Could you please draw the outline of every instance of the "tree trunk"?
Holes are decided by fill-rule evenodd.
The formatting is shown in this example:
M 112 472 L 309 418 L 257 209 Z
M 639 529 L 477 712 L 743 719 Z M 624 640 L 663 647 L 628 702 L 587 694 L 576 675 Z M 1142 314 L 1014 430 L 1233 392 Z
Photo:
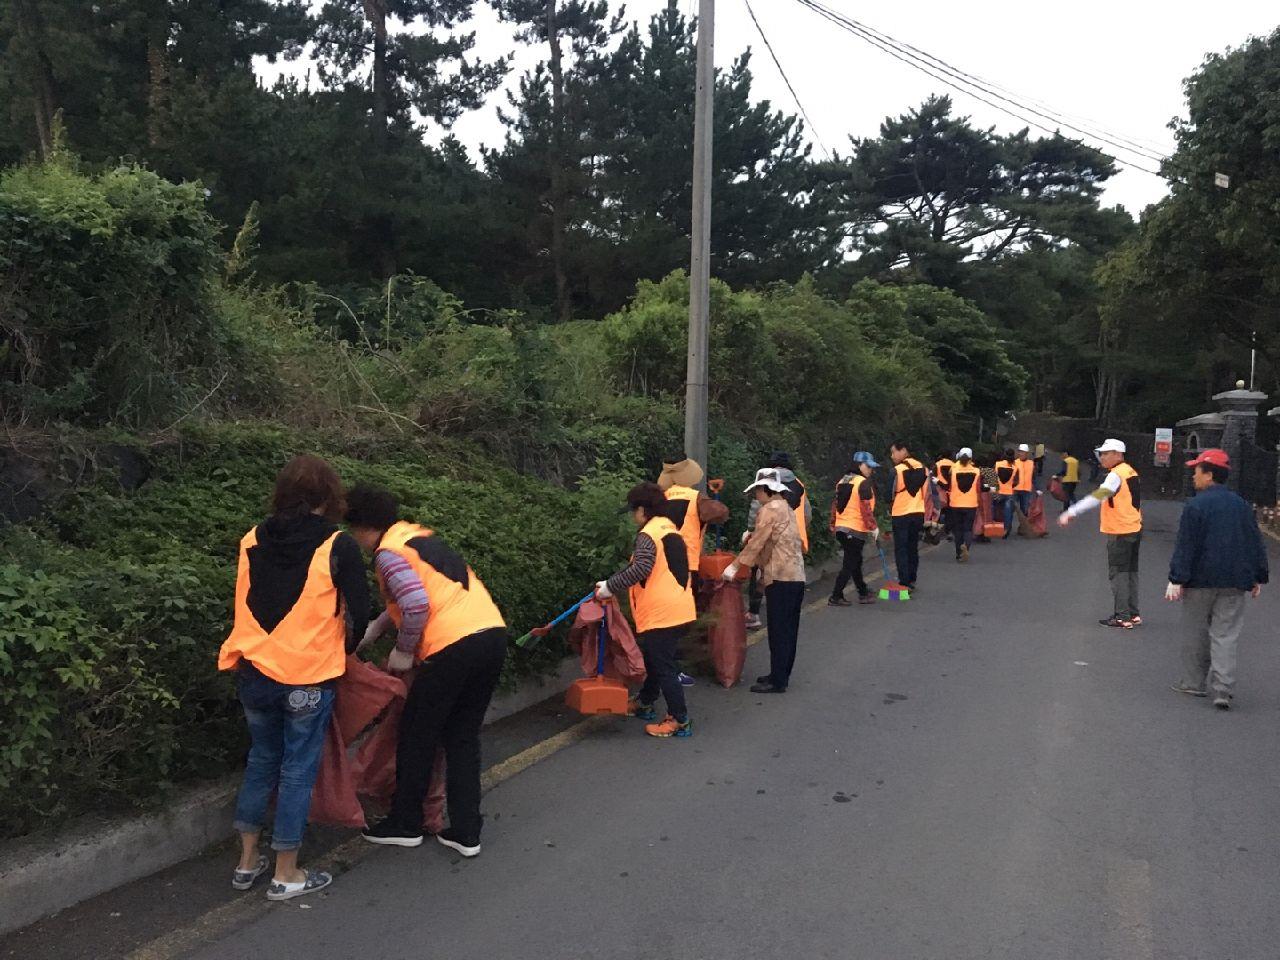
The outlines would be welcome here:
M 563 72 L 557 25 L 556 0 L 546 0 L 546 26 L 550 52 L 549 66 L 552 86 L 552 109 L 549 159 L 551 223 L 550 243 L 556 294 L 556 318 L 562 322 L 571 319 L 572 309 L 565 260 L 566 221 L 565 156 L 563 137 L 564 105 Z
M 371 123 L 372 140 L 380 161 L 389 149 L 390 82 L 387 58 L 387 0 L 363 0 L 364 13 L 372 28 L 374 37 L 372 80 L 373 97 Z M 370 223 L 376 246 L 377 269 L 385 281 L 396 275 L 398 265 L 395 250 L 395 228 L 391 218 L 385 215 L 377 215 Z
M 54 117 L 58 107 L 54 85 L 54 76 L 37 4 L 32 0 L 17 0 L 16 7 L 18 34 L 29 52 L 31 67 L 28 79 L 31 86 L 33 113 L 41 158 L 47 160 L 54 148 Z
M 148 91 L 147 134 L 149 147 L 158 147 L 162 144 L 169 90 L 169 75 L 168 44 L 169 24 L 167 3 L 156 4 L 148 25 L 147 36 Z

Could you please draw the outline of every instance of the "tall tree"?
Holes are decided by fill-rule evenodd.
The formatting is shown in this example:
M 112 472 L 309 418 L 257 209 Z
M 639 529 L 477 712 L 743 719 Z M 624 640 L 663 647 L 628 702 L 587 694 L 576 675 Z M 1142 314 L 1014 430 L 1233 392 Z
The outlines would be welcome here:
M 571 318 L 573 306 L 567 259 L 567 238 L 572 212 L 573 194 L 582 190 L 583 140 L 581 105 L 585 91 L 580 83 L 574 83 L 577 71 L 590 60 L 598 60 L 609 40 L 622 30 L 620 15 L 610 18 L 607 0 L 492 0 L 502 19 L 521 25 L 517 38 L 528 44 L 545 44 L 548 50 L 545 73 L 541 67 L 523 77 L 519 99 L 510 97 L 518 112 L 515 118 L 505 118 L 509 127 L 518 128 L 527 148 L 544 139 L 547 188 L 544 201 L 549 214 L 549 244 L 555 288 L 555 316 L 561 321 Z M 546 97 L 549 80 L 549 109 L 546 113 L 544 135 L 527 122 L 543 112 L 534 101 Z M 567 79 L 561 41 L 568 40 L 571 52 Z
M 1026 130 L 1008 136 L 974 127 L 967 117 L 953 116 L 950 97 L 930 97 L 923 105 L 882 123 L 879 138 L 852 139 L 852 157 L 826 166 L 825 173 L 845 232 L 854 249 L 867 258 L 860 271 L 873 274 L 905 269 L 916 279 L 956 287 L 964 260 L 992 260 L 1037 239 L 1056 242 L 1099 232 L 1098 219 L 1108 216 L 1097 206 L 1102 183 L 1115 173 L 1114 163 L 1100 151 L 1058 135 L 1033 140 Z
M 371 179 L 394 185 L 390 168 L 380 170 L 400 142 L 416 141 L 415 114 L 448 126 L 466 110 L 479 106 L 485 96 L 499 85 L 507 68 L 508 57 L 489 63 L 469 56 L 475 45 L 475 33 L 456 33 L 456 28 L 469 20 L 476 0 L 326 0 L 320 11 L 315 43 L 321 80 L 332 89 L 370 91 L 369 132 L 374 153 L 370 157 Z M 369 216 L 369 233 L 378 250 L 379 272 L 384 278 L 394 275 L 398 267 L 394 209 Z M 367 83 L 359 79 L 367 67 L 370 74 Z

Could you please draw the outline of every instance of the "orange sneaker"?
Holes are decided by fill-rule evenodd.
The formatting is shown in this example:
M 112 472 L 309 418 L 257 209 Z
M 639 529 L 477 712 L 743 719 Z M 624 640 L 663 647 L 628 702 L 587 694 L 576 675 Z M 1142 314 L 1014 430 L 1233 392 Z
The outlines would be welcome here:
M 688 737 L 692 735 L 691 721 L 687 719 L 682 722 L 668 714 L 664 720 L 660 723 L 646 725 L 645 731 L 648 735 L 659 738 Z

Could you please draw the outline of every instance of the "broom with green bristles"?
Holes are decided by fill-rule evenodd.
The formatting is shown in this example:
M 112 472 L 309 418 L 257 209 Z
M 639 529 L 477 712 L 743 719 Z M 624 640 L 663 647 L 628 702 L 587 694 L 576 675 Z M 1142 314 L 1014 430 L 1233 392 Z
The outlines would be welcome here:
M 883 570 L 884 583 L 879 592 L 879 599 L 884 600 L 906 601 L 910 600 L 910 592 L 908 588 L 891 578 L 886 555 L 882 546 L 877 543 Z

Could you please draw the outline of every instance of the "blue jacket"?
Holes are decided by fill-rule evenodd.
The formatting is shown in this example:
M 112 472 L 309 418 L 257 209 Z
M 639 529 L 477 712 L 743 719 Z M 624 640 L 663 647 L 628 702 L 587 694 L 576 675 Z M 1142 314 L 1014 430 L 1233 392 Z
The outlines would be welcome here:
M 1184 505 L 1170 568 L 1169 582 L 1193 588 L 1229 588 L 1249 590 L 1256 584 L 1267 584 L 1269 575 L 1267 552 L 1252 508 L 1242 497 L 1222 486 L 1216 484 L 1197 494 Z

